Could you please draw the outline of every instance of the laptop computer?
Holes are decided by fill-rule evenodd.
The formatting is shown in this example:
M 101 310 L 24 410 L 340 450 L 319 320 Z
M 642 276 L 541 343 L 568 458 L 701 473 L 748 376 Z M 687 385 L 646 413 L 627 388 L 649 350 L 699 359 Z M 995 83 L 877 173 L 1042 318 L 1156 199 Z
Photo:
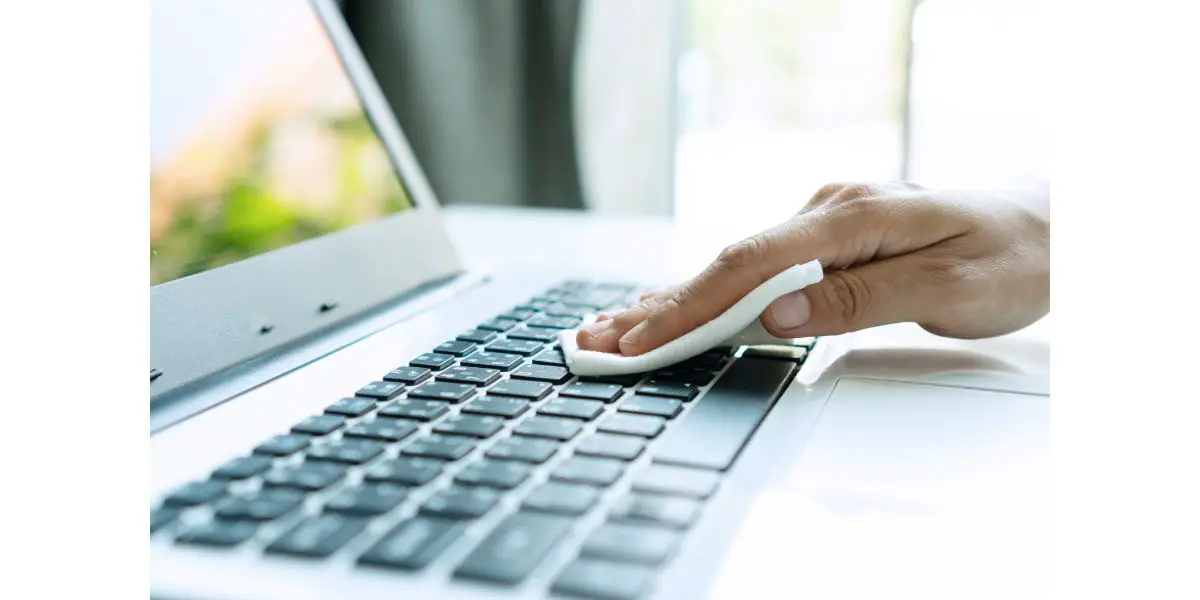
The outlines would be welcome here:
M 900 325 L 829 340 L 804 340 L 785 354 L 750 348 L 721 348 L 655 373 L 607 378 L 579 378 L 568 372 L 554 339 L 588 313 L 630 304 L 641 288 L 638 281 L 581 279 L 563 247 L 561 268 L 477 273 L 462 265 L 422 173 L 334 0 L 296 1 L 259 8 L 250 3 L 174 3 L 156 8 L 153 22 L 151 236 L 151 589 L 160 598 L 672 598 L 823 595 L 887 573 L 899 555 L 908 578 L 924 568 L 953 592 L 978 597 L 976 586 L 1025 594 L 1042 580 L 1044 515 L 1040 510 L 1048 396 L 1048 347 L 1037 334 L 973 343 L 936 339 Z M 904 524 L 899 535 L 865 538 L 863 524 Z M 504 222 L 497 222 L 496 254 L 505 253 Z

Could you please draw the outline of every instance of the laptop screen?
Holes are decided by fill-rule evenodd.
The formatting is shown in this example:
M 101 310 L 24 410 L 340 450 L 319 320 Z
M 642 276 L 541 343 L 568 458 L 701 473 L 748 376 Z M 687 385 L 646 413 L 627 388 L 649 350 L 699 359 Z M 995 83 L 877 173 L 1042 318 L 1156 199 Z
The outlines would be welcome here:
M 193 0 L 155 0 L 152 4 L 150 101 L 150 256 L 151 286 L 192 275 L 410 208 L 412 201 L 367 117 L 325 31 L 308 1 L 260 2 Z

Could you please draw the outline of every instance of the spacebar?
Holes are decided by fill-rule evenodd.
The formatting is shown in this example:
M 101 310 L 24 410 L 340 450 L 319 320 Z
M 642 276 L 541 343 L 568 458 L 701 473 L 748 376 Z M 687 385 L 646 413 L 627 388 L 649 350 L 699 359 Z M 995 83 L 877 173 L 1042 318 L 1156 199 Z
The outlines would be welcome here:
M 797 368 L 794 362 L 744 357 L 737 360 L 679 421 L 671 425 L 654 450 L 654 462 L 723 470 L 728 469 L 776 400 L 790 382 Z

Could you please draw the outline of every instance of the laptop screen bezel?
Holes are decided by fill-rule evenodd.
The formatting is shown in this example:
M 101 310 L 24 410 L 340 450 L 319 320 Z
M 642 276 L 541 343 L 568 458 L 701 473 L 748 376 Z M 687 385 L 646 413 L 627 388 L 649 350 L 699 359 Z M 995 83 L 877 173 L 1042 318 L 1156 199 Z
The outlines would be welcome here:
M 464 269 L 442 222 L 435 196 L 335 0 L 308 0 L 332 43 L 368 117 L 390 157 L 412 201 L 412 208 L 374 221 L 274 250 L 239 262 L 150 287 L 151 409 L 162 399 L 182 393 L 233 368 L 346 323 L 420 287 L 453 277 Z

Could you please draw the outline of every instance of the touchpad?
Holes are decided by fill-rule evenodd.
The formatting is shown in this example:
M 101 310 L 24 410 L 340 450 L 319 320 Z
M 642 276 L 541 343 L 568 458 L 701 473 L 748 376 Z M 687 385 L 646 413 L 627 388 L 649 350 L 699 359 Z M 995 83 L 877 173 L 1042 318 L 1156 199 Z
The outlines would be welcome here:
M 739 536 L 738 547 L 760 548 L 786 541 L 788 561 L 778 567 L 811 585 L 791 588 L 798 594 L 807 588 L 845 598 L 878 586 L 956 597 L 1033 597 L 1044 583 L 1052 551 L 1050 522 L 1049 397 L 1043 396 L 845 377 L 838 382 L 797 463 L 758 500 Z M 733 562 L 746 551 L 757 557 L 758 564 L 729 565 L 734 581 L 749 575 L 766 578 L 763 552 L 732 550 Z
M 894 500 L 896 509 L 909 504 L 912 510 L 930 510 L 938 507 L 951 508 L 960 500 L 998 501 L 1027 487 L 1029 477 L 1040 476 L 1048 458 L 1049 398 L 1045 396 L 867 379 L 845 378 L 839 380 L 797 465 L 805 482 L 825 482 L 830 493 L 840 490 L 849 495 L 877 495 Z

